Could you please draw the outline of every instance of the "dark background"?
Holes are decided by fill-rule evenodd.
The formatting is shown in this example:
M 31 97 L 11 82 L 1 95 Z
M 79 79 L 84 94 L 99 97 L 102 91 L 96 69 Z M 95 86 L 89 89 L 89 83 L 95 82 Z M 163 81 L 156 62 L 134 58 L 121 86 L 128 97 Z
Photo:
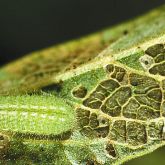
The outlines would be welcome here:
M 0 65 L 4 64 L 12 60 L 32 51 L 47 47 L 70 39 L 76 38 L 118 23 L 125 20 L 132 18 L 160 5 L 165 3 L 165 0 L 0 0 Z

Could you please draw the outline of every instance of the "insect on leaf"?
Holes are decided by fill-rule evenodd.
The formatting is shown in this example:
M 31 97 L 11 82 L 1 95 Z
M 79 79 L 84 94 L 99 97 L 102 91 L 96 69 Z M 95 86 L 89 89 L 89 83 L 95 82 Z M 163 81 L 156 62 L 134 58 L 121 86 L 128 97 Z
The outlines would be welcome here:
M 160 147 L 165 145 L 165 6 L 162 6 L 142 16 L 130 21 L 110 28 L 83 38 L 59 45 L 27 55 L 20 59 L 5 66 L 0 69 L 0 164 L 28 164 L 83 165 L 93 164 L 98 165 L 121 164 L 129 160 L 149 153 Z

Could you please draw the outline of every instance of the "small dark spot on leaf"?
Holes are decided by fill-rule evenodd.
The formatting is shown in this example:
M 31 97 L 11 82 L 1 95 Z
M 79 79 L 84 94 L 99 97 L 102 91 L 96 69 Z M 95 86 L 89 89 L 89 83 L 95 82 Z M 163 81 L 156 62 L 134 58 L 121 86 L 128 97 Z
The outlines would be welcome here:
M 4 136 L 2 135 L 0 135 L 0 140 L 4 141 L 2 140 L 4 140 Z
M 138 84 L 138 82 L 134 81 L 132 81 L 131 84 L 133 86 L 137 86 Z
M 116 158 L 116 152 L 114 146 L 110 143 L 108 143 L 106 147 L 106 150 L 111 157 Z
M 106 120 L 102 119 L 101 122 L 103 124 L 107 123 L 106 122 Z
M 44 151 L 46 150 L 42 147 L 41 146 L 40 151 L 44 152 L 42 151 Z
M 113 72 L 114 68 L 114 65 L 110 64 L 106 66 L 106 68 L 109 73 Z
M 124 30 L 123 33 L 125 35 L 129 34 L 128 33 L 128 30 Z
M 148 61 L 144 61 L 145 65 L 148 65 L 150 63 Z
M 80 98 L 84 98 L 85 97 L 87 93 L 87 89 L 85 87 L 81 86 L 79 87 L 75 89 L 74 89 L 72 93 L 74 97 Z

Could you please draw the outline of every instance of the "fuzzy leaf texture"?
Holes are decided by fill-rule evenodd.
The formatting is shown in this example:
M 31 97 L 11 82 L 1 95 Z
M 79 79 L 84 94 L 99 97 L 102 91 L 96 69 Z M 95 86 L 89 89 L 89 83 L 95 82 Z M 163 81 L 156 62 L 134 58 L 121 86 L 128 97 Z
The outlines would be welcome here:
M 107 165 L 121 164 L 129 160 L 149 153 L 160 147 L 165 145 L 165 6 L 162 6 L 142 16 L 130 21 L 110 28 L 89 36 L 30 54 L 20 59 L 5 66 L 0 69 L 0 163 L 10 165 L 10 164 L 59 165 Z

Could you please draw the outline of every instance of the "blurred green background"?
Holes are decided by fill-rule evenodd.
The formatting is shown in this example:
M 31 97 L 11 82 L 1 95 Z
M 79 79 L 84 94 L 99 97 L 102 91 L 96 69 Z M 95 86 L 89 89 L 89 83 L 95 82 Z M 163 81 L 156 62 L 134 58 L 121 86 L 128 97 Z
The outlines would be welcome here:
M 164 165 L 165 163 L 165 156 L 164 158 L 165 154 L 165 147 L 161 147 L 163 148 L 160 148 L 151 153 L 138 158 L 132 160 L 127 162 L 128 163 L 124 163 L 124 165 Z
M 13 60 L 22 56 L 27 53 L 47 47 L 59 43 L 72 39 L 80 37 L 85 35 L 116 24 L 126 20 L 142 14 L 164 3 L 164 0 L 153 0 L 149 1 L 141 0 L 127 0 L 123 1 L 119 0 L 73 0 L 16 0 L 0 0 L 0 66 L 1 66 Z M 161 165 L 165 164 L 165 148 L 161 148 L 150 154 L 133 160 L 124 165 L 137 165 L 141 164 L 150 165 Z

